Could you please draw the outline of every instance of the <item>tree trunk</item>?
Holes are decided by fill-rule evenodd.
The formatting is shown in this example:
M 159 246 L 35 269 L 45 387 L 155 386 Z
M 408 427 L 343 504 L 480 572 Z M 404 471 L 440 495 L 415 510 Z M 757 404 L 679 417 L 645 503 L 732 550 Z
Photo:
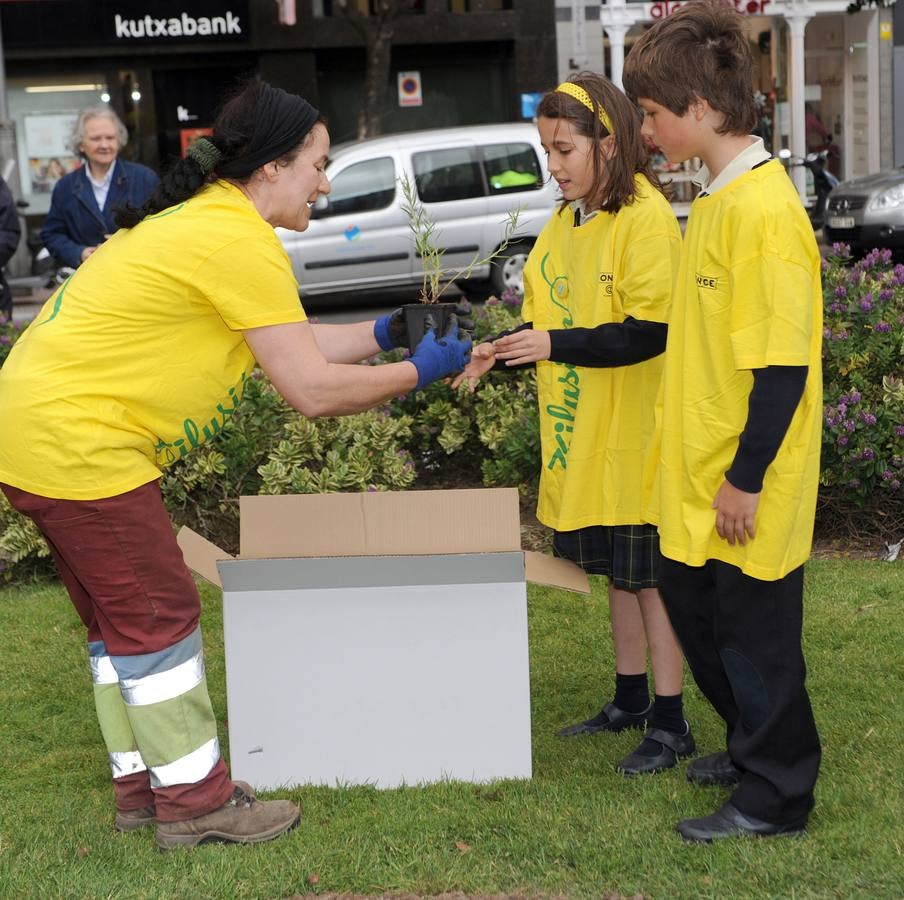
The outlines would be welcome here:
M 367 43 L 367 64 L 364 88 L 364 102 L 358 116 L 358 138 L 373 137 L 382 133 L 382 114 L 386 102 L 391 60 L 391 51 L 393 28 L 391 20 L 381 15 L 375 23 L 376 27 L 368 30 Z
M 386 101 L 391 62 L 391 51 L 395 20 L 400 13 L 411 10 L 414 6 L 414 0 L 377 0 L 373 16 L 362 15 L 356 4 L 347 0 L 336 0 L 337 8 L 365 38 L 366 65 L 362 106 L 358 113 L 358 139 L 379 135 L 382 131 L 382 116 Z

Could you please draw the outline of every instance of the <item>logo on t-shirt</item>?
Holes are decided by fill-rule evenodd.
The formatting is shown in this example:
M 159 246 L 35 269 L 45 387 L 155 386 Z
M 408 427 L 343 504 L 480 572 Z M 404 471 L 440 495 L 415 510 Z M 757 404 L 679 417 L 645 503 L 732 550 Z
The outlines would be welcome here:
M 614 274 L 610 272 L 601 272 L 599 275 L 599 281 L 603 288 L 606 295 L 610 295 L 613 293 L 614 279 Z
M 718 282 L 719 280 L 717 276 L 712 276 L 696 273 L 696 281 L 698 288 L 701 288 L 713 290 L 717 290 L 719 286 Z

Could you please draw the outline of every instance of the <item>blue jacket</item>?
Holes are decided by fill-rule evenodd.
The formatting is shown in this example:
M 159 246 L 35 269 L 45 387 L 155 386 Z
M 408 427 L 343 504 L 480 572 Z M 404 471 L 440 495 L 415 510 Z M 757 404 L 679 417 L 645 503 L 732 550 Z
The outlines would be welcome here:
M 84 166 L 60 179 L 53 190 L 50 208 L 41 232 L 42 241 L 53 256 L 61 263 L 74 268 L 80 266 L 83 248 L 103 243 L 105 235 L 115 232 L 114 211 L 127 203 L 136 206 L 143 205 L 159 182 L 158 176 L 146 166 L 117 159 L 103 211 L 99 209 Z

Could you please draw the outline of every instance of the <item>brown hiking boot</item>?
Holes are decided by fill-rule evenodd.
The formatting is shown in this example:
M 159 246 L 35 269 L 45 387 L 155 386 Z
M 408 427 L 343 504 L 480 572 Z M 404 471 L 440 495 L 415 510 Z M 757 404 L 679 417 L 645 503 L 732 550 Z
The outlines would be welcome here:
M 253 843 L 271 840 L 294 827 L 300 819 L 300 810 L 295 804 L 287 800 L 258 801 L 250 786 L 246 782 L 234 781 L 235 789 L 230 799 L 221 807 L 207 814 L 191 819 L 175 822 L 158 823 L 156 831 L 156 842 L 159 849 L 164 850 L 180 847 L 193 847 L 208 841 L 240 843 Z
M 138 809 L 125 811 L 117 810 L 114 823 L 114 828 L 120 832 L 129 832 L 137 830 L 145 826 L 157 823 L 155 806 L 147 806 Z

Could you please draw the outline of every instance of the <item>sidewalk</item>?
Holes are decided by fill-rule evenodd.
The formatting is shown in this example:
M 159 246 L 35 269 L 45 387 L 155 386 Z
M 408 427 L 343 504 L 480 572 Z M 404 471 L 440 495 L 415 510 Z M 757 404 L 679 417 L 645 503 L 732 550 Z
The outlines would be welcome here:
M 28 277 L 9 278 L 8 282 L 13 296 L 13 322 L 29 322 L 37 315 L 43 304 L 53 291 L 54 288 L 48 288 L 44 286 L 47 280 L 47 276 L 26 276 Z

